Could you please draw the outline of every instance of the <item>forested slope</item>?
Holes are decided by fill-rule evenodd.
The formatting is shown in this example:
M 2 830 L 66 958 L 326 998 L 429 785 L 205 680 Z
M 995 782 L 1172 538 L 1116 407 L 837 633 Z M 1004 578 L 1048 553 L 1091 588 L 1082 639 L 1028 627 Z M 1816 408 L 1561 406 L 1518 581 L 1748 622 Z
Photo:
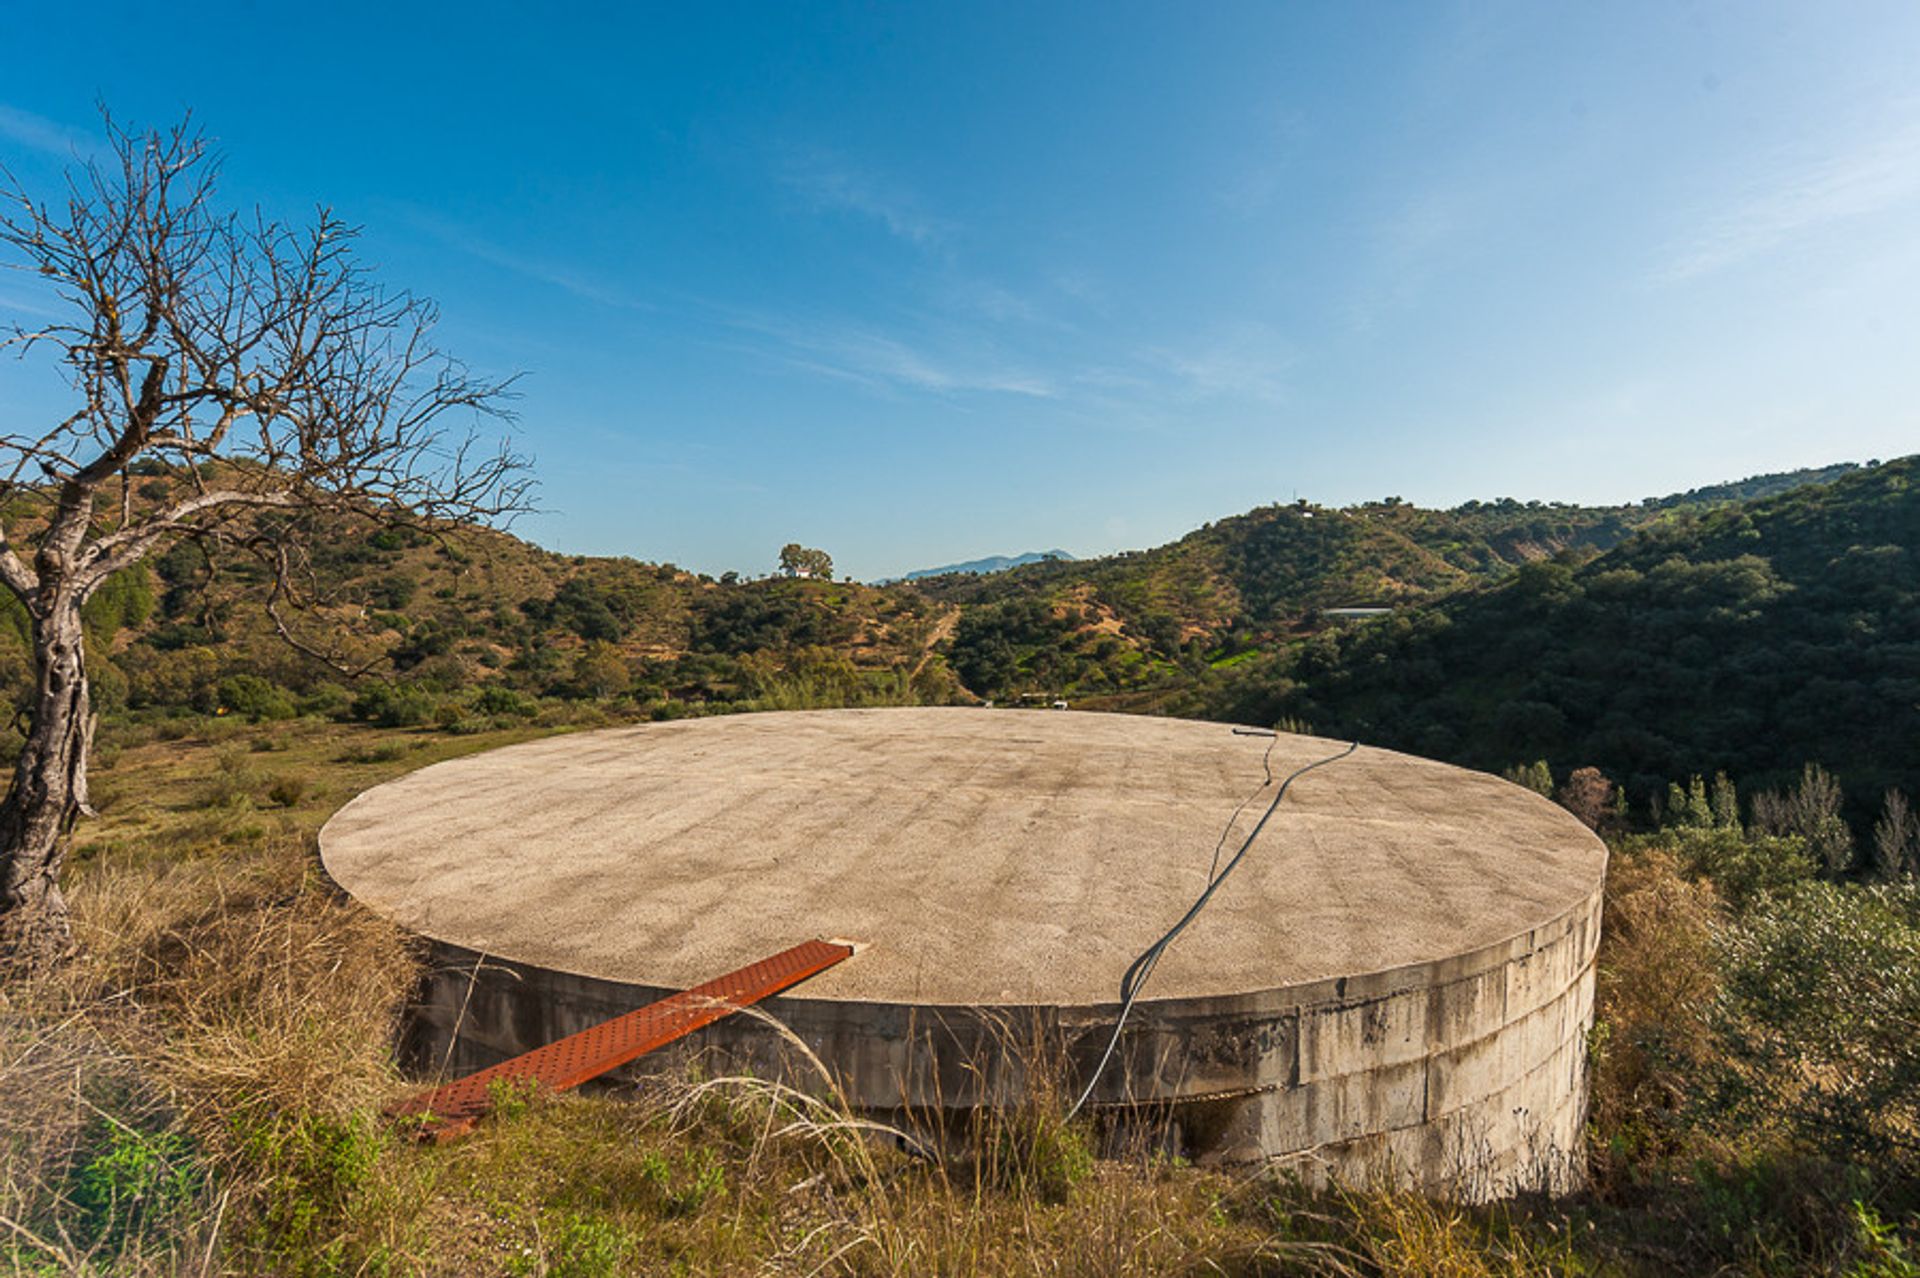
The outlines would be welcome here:
M 253 718 L 309 713 L 361 717 L 396 726 L 437 723 L 479 730 L 590 702 L 623 713 L 673 715 L 715 704 L 858 703 L 962 696 L 928 645 L 941 608 L 915 594 L 835 581 L 713 579 L 666 564 L 553 554 L 504 533 L 465 527 L 444 536 L 332 516 L 303 539 L 312 552 L 294 576 L 312 606 L 285 610 L 296 636 L 330 659 L 321 661 L 282 640 L 262 606 L 273 583 L 268 568 L 236 549 L 186 542 L 113 578 L 86 609 L 88 653 L 97 707 L 111 717 L 238 713 Z M 8 599 L 10 626 L 0 626 L 0 680 L 17 700 L 30 685 L 24 613 Z M 161 486 L 177 478 L 155 471 L 141 482 Z
M 1907 458 L 1764 499 L 1663 518 L 1589 563 L 1567 556 L 1525 564 L 1507 582 L 1342 632 L 1329 632 L 1253 663 L 1206 690 L 1193 710 L 1259 721 L 1290 714 L 1319 729 L 1491 769 L 1543 757 L 1557 769 L 1597 765 L 1645 796 L 1669 779 L 1723 769 L 1748 785 L 1781 783 L 1809 760 L 1834 770 L 1863 804 L 1893 785 L 1913 791 L 1920 774 L 1920 562 L 1920 459 Z
M 1328 730 L 1493 769 L 1544 756 L 1559 770 L 1594 763 L 1643 792 L 1688 773 L 1719 768 L 1767 782 L 1813 758 L 1841 771 L 1860 792 L 1913 781 L 1903 749 L 1916 702 L 1913 461 L 1764 477 L 1628 507 L 1591 508 L 1498 500 L 1434 512 L 1392 499 L 1344 509 L 1275 505 L 1218 521 L 1155 551 L 878 587 L 820 580 L 710 578 L 662 563 L 554 555 L 504 533 L 468 529 L 448 538 L 342 519 L 311 531 L 302 587 L 318 604 L 293 618 L 299 633 L 357 676 L 297 652 L 276 635 L 260 605 L 271 578 L 254 560 L 189 543 L 118 576 L 88 607 L 96 702 L 109 718 L 233 714 L 256 718 L 308 713 L 469 730 L 592 713 L 655 718 L 732 709 L 1067 696 L 1078 705 L 1267 721 L 1289 715 Z M 18 698 L 29 682 L 22 616 L 0 630 L 0 677 Z M 1328 624 L 1324 609 L 1390 602 L 1396 615 L 1351 629 Z M 147 488 L 180 478 L 158 470 L 137 478 Z
M 1850 464 L 1762 476 L 1626 506 L 1594 507 L 1503 499 L 1434 511 L 1393 499 L 1331 509 L 1304 502 L 1264 507 L 1208 525 L 1164 547 L 1094 559 L 1031 565 L 989 577 L 958 575 L 918 582 L 926 596 L 967 608 L 952 651 L 952 662 L 969 689 L 985 697 L 1035 690 L 1078 697 L 1105 697 L 1178 686 L 1322 627 L 1324 610 L 1346 606 L 1407 605 L 1500 581 L 1525 564 L 1558 554 L 1606 550 L 1635 531 L 1750 495 L 1826 483 L 1857 468 Z

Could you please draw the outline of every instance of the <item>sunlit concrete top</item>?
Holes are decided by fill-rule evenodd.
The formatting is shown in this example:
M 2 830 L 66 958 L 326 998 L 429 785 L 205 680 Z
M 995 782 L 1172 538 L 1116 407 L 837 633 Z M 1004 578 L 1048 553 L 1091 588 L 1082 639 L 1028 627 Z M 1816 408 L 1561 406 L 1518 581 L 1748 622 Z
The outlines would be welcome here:
M 1261 759 L 1271 742 L 1275 778 L 1345 745 L 1313 737 L 1236 735 L 1228 725 L 1076 712 L 944 708 L 827 711 L 715 717 L 562 736 L 438 764 L 365 792 L 337 813 L 321 834 L 322 859 L 335 880 L 373 909 L 420 933 L 507 959 L 588 975 L 668 987 L 688 986 L 812 936 L 854 938 L 872 948 L 805 985 L 805 997 L 927 1004 L 1073 1005 L 1112 1002 L 1121 973 L 1198 895 L 1234 810 L 1247 800 L 1221 855 L 1230 856 L 1270 801 Z M 1551 922 L 1591 897 L 1604 874 L 1605 848 L 1559 807 L 1500 779 L 1370 747 L 1298 781 L 1239 869 L 1159 965 L 1147 997 L 1179 998 L 1246 993 L 1462 955 Z

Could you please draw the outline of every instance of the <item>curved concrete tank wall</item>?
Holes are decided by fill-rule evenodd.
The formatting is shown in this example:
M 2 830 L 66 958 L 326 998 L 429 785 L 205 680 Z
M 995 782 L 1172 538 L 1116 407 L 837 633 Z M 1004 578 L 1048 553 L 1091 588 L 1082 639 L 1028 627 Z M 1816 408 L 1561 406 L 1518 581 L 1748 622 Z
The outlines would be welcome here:
M 1604 849 L 1560 810 L 1506 783 L 1385 752 L 1365 750 L 1344 779 L 1331 767 L 1293 792 L 1256 853 L 1270 858 L 1204 928 L 1197 923 L 1135 1010 L 1119 1055 L 1094 1091 L 1095 1112 L 1111 1131 L 1165 1125 L 1184 1152 L 1210 1161 L 1278 1163 L 1314 1181 L 1379 1175 L 1469 1199 L 1577 1183 Z M 937 913 L 907 873 L 899 883 L 866 884 L 887 912 L 839 929 L 832 899 L 808 902 L 818 918 L 785 917 L 779 936 L 849 935 L 875 946 L 766 1006 L 830 1069 L 855 1105 L 893 1114 L 1014 1101 L 1028 1088 L 1028 1058 L 1048 1055 L 1067 1081 L 1087 1078 L 1119 1010 L 1098 988 L 1115 983 L 1140 935 L 1156 935 L 1189 900 L 1160 883 L 1130 884 L 1080 939 L 1113 943 L 1078 969 L 1069 944 L 1024 971 L 899 975 L 914 960 L 912 919 Z M 510 881 L 482 877 L 493 894 L 478 947 L 429 869 L 406 882 L 410 835 L 394 828 L 392 803 L 345 809 L 323 835 L 323 856 L 345 886 L 434 939 L 434 962 L 411 1029 L 414 1061 L 459 1072 L 485 1066 L 651 1001 L 732 965 L 713 962 L 636 981 L 613 963 L 596 972 L 515 930 L 515 919 L 545 906 L 513 898 Z M 1178 773 L 1173 789 L 1206 792 L 1196 830 L 1210 850 L 1224 817 L 1209 810 L 1244 780 L 1248 739 L 1201 744 L 1229 752 L 1221 789 L 1209 793 L 1182 751 L 1218 726 L 1093 716 L 961 710 L 751 716 L 857 736 L 879 724 L 964 760 L 953 734 L 1013 734 L 1028 751 L 1056 735 L 1111 734 Z M 688 1043 L 738 1066 L 805 1079 L 810 1071 L 767 1025 L 742 1015 L 708 1028 Z M 584 909 L 651 895 L 643 873 L 625 884 L 599 876 L 572 879 Z M 668 928 L 749 932 L 768 909 L 729 915 L 729 896 L 698 917 L 665 916 Z M 1461 796 L 1458 828 L 1381 812 L 1392 805 L 1424 810 L 1428 785 Z M 789 743 L 780 723 L 713 720 L 775 755 Z M 1335 909 L 1301 893 L 1302 868 L 1361 876 L 1326 888 L 1344 898 Z M 1275 772 L 1338 747 L 1308 738 L 1288 738 Z M 1099 855 L 1045 868 L 1046 883 L 1099 872 Z M 452 796 L 477 792 L 455 762 L 437 781 Z M 553 761 L 575 758 L 598 733 L 558 741 Z M 689 740 L 712 752 L 719 734 L 692 735 L 669 750 L 684 769 Z M 745 962 L 779 946 L 746 937 L 735 957 Z M 1024 923 L 1037 936 L 1051 912 L 1043 902 Z M 1151 826 L 1154 819 L 1121 803 L 1118 819 Z M 676 1068 L 672 1056 L 638 1062 L 641 1070 Z M 1313 865 L 1281 860 L 1313 843 Z M 971 852 L 942 827 L 949 857 Z M 1124 848 L 1096 839 L 1110 859 L 1125 860 Z M 830 828 L 803 821 L 809 839 Z M 968 941 L 963 909 L 955 944 Z

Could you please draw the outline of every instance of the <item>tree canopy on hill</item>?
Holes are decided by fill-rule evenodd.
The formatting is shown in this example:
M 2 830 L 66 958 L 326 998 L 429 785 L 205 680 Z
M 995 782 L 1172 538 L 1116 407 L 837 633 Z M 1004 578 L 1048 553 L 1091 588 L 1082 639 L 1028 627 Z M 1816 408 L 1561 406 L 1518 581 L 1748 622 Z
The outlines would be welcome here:
M 1555 558 L 1525 565 L 1497 588 L 1457 596 L 1349 631 L 1324 633 L 1208 691 L 1204 710 L 1255 722 L 1298 716 L 1318 729 L 1491 769 L 1543 757 L 1559 769 L 1597 765 L 1644 796 L 1674 778 L 1724 768 L 1748 786 L 1784 783 L 1807 761 L 1818 761 L 1843 778 L 1861 819 L 1887 787 L 1915 790 L 1920 770 L 1911 752 L 1920 724 L 1920 461 L 1908 458 L 1756 502 L 1670 517 L 1584 565 Z

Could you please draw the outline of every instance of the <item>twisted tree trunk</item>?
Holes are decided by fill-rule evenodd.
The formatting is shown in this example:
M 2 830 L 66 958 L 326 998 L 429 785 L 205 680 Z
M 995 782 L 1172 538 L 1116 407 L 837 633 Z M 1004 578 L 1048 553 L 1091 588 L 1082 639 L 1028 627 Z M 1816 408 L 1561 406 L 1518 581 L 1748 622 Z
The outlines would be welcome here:
M 182 538 L 224 539 L 263 558 L 276 573 L 267 612 L 284 638 L 297 643 L 275 609 L 293 593 L 287 554 L 305 535 L 302 511 L 378 512 L 422 526 L 498 518 L 530 508 L 521 458 L 448 429 L 453 415 L 501 415 L 510 383 L 478 380 L 428 341 L 436 311 L 423 299 L 381 288 L 351 254 L 355 231 L 326 211 L 308 228 L 222 212 L 212 203 L 214 164 L 200 136 L 185 124 L 166 132 L 126 131 L 107 119 L 109 153 L 72 173 L 57 198 L 38 201 L 0 168 L 0 267 L 16 267 L 45 291 L 48 319 L 0 332 L 0 349 L 49 352 L 76 391 L 77 409 L 49 423 L 0 422 L 0 586 L 20 601 L 31 620 L 37 683 L 26 740 L 0 811 L 0 968 L 54 963 L 72 949 L 59 875 L 76 816 L 87 814 L 86 764 L 93 727 L 79 609 L 105 580 Z M 164 483 L 134 483 L 140 461 L 161 463 Z
M 59 961 L 72 947 L 67 905 L 58 884 L 74 818 L 87 809 L 87 761 L 94 723 L 84 662 L 84 644 L 79 599 L 59 591 L 32 624 L 38 678 L 30 726 L 6 799 L 0 805 L 0 966 L 39 968 Z

